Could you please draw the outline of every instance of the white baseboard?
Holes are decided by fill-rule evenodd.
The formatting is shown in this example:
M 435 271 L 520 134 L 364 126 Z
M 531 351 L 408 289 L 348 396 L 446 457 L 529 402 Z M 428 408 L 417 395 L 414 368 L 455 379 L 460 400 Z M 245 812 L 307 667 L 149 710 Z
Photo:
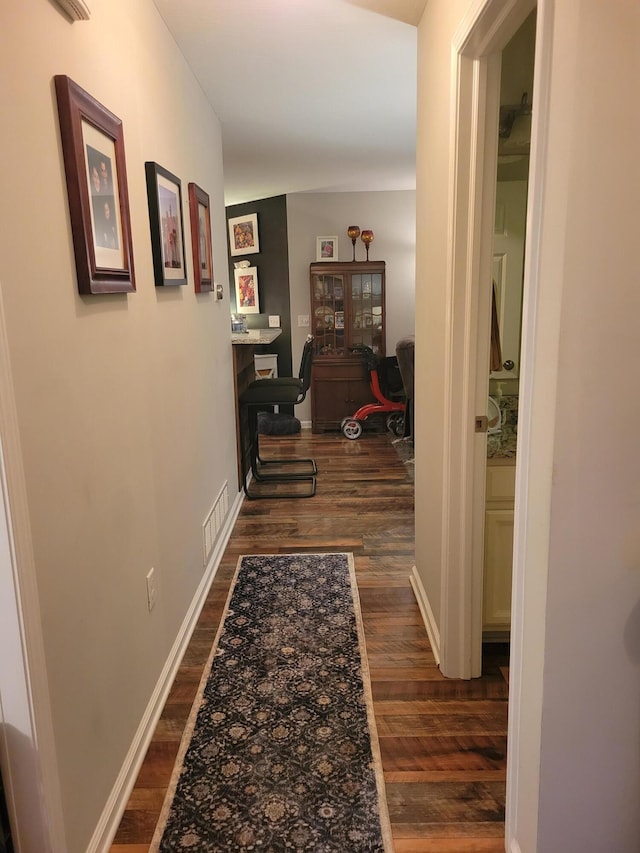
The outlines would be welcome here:
M 410 582 L 414 592 L 430 642 L 437 665 L 439 666 L 441 657 L 440 650 L 440 633 L 429 601 L 415 566 L 413 566 L 410 578 Z
M 85 853 L 108 853 L 126 806 L 176 674 L 193 632 L 232 531 L 244 497 L 243 492 L 239 492 L 236 496 L 213 549 L 202 578 L 173 645 L 151 697 L 91 840 Z
M 311 429 L 312 427 L 312 421 L 310 420 L 304 420 L 306 421 L 301 421 L 301 428 L 304 429 Z

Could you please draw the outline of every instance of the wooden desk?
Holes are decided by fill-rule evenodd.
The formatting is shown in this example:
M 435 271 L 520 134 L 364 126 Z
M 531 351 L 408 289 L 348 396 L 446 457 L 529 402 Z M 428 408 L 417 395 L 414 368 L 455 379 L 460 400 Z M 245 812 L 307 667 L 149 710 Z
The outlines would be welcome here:
M 240 421 L 239 398 L 242 393 L 255 378 L 254 357 L 257 348 L 272 343 L 282 334 L 282 329 L 270 329 L 251 330 L 250 332 L 241 334 L 233 334 L 231 339 L 233 354 L 234 388 L 234 401 L 236 416 L 236 438 L 237 454 L 238 488 L 239 492 L 243 488 L 242 479 L 242 452 L 248 458 L 248 446 L 241 447 L 241 434 L 247 436 L 246 424 L 244 431 L 240 430 Z M 250 467 L 247 462 L 246 470 Z

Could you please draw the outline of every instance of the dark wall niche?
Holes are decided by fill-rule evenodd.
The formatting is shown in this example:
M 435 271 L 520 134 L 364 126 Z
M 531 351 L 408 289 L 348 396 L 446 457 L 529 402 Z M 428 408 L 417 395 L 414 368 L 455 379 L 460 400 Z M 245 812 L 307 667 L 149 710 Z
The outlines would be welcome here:
M 297 375 L 298 365 L 292 371 L 290 302 L 286 195 L 226 207 L 226 220 L 247 214 L 256 213 L 258 222 L 259 253 L 229 257 L 230 304 L 232 313 L 236 311 L 234 270 L 234 262 L 246 260 L 257 269 L 259 304 L 260 314 L 246 314 L 248 329 L 267 328 L 269 315 L 280 315 L 281 335 L 273 344 L 260 348 L 265 352 L 274 352 L 278 354 L 278 373 L 283 376 Z

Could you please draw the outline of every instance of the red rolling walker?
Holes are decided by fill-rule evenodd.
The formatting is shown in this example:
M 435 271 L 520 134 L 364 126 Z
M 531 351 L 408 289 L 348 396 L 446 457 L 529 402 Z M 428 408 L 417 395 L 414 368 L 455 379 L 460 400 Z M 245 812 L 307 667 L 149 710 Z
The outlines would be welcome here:
M 376 401 L 362 406 L 350 417 L 343 419 L 341 429 L 344 436 L 352 440 L 358 439 L 363 431 L 363 422 L 370 416 L 387 414 L 386 427 L 397 436 L 403 435 L 406 405 L 403 390 L 403 386 L 396 357 L 378 357 L 369 346 L 359 346 L 352 349 L 354 353 L 360 353 L 364 355 L 369 373 L 371 391 Z

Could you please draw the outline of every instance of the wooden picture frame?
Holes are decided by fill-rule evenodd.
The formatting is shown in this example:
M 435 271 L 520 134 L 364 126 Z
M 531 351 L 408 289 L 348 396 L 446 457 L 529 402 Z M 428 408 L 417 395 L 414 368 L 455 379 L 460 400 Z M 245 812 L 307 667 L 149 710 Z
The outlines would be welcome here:
M 228 219 L 228 225 L 230 245 L 230 252 L 231 256 L 236 256 L 259 253 L 259 240 L 257 214 L 253 213 Z
M 259 304 L 257 269 L 256 267 L 235 268 L 234 273 L 236 297 L 236 312 L 244 314 L 255 313 L 260 313 Z
M 185 285 L 187 281 L 184 242 L 184 233 L 181 186 L 180 179 L 155 162 L 146 162 L 145 164 L 155 286 Z
M 316 238 L 316 261 L 338 261 L 338 236 L 321 236 Z
M 122 121 L 66 75 L 55 75 L 54 80 L 58 110 L 78 287 L 80 294 L 135 292 L 135 282 Z
M 209 195 L 194 183 L 190 182 L 188 186 L 190 217 L 191 237 L 194 272 L 194 284 L 195 292 L 211 292 L 213 288 L 213 276 L 212 245 Z

